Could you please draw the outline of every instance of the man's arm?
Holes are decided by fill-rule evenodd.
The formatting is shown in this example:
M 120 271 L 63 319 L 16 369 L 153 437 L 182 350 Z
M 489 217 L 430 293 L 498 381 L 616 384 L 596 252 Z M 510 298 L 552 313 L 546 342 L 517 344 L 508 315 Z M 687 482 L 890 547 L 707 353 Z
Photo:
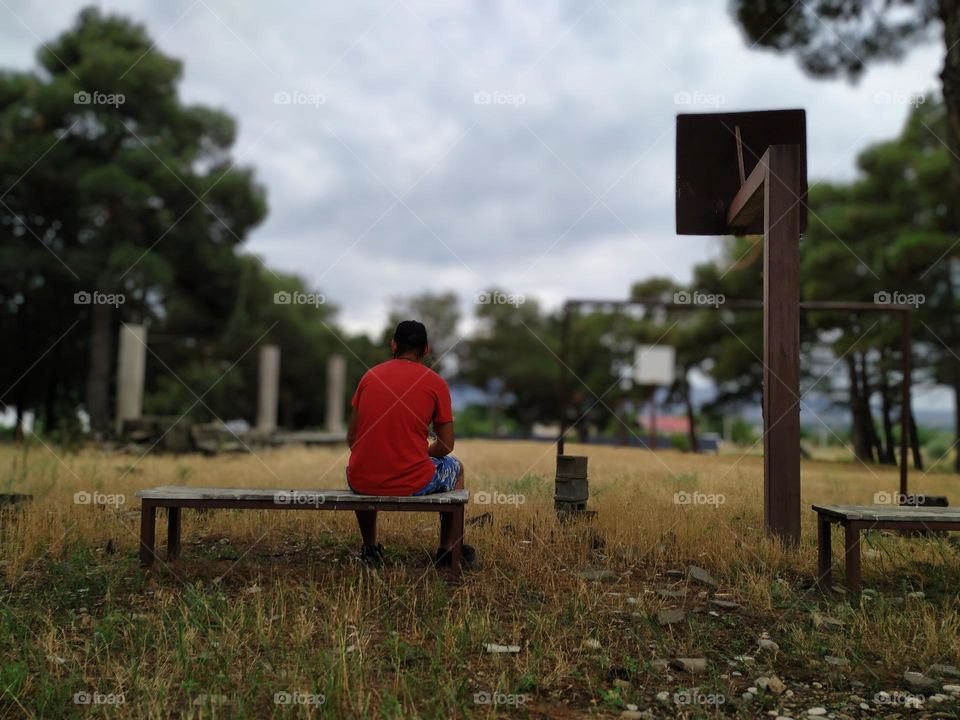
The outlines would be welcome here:
M 454 430 L 454 421 L 443 423 L 434 423 L 434 431 L 436 438 L 431 444 L 428 449 L 428 455 L 432 457 L 443 457 L 449 454 L 453 451 L 455 441 Z
M 356 409 L 352 407 L 347 432 L 347 443 L 349 448 L 352 448 L 356 440 L 358 419 Z

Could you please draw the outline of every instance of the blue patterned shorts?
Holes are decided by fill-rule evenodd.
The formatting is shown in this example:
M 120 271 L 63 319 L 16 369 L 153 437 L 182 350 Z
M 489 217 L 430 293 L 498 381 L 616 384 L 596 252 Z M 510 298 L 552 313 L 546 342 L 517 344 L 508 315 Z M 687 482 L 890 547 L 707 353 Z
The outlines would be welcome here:
M 461 470 L 461 462 L 450 454 L 441 458 L 431 457 L 435 470 L 433 477 L 427 485 L 422 489 L 414 494 L 416 496 L 451 491 L 456 483 L 459 474 Z

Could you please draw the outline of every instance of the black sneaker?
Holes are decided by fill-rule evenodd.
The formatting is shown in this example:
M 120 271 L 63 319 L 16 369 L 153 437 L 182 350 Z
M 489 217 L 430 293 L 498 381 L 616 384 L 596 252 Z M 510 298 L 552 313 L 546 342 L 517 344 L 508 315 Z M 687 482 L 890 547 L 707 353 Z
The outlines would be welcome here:
M 475 565 L 476 559 L 476 552 L 474 548 L 467 544 L 463 544 L 462 549 L 462 568 L 471 568 Z M 452 564 L 452 559 L 450 551 L 442 548 L 438 548 L 434 560 L 434 566 L 439 568 L 444 567 L 450 567 Z
M 370 567 L 378 568 L 382 566 L 385 553 L 384 547 L 381 543 L 376 546 L 363 546 L 359 552 L 358 557 L 362 563 Z

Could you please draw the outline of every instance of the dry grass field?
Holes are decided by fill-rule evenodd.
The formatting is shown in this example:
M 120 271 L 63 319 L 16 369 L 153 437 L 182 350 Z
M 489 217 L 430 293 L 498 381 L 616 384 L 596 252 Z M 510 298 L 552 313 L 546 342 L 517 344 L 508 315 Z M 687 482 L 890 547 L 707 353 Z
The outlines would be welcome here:
M 456 446 L 474 496 L 467 520 L 489 512 L 488 520 L 467 525 L 467 541 L 477 548 L 479 565 L 456 582 L 435 572 L 429 562 L 439 534 L 437 516 L 388 514 L 380 519 L 387 565 L 370 571 L 352 559 L 360 541 L 352 513 L 184 511 L 183 558 L 145 573 L 138 565 L 138 489 L 164 484 L 342 488 L 345 448 L 264 450 L 255 455 L 148 457 L 85 450 L 69 455 L 37 445 L 0 448 L 1 491 L 32 493 L 34 500 L 0 513 L 0 717 L 260 718 L 269 717 L 447 718 L 452 717 L 806 717 L 810 708 L 823 707 L 832 717 L 960 717 L 960 702 L 907 691 L 902 673 L 960 661 L 958 602 L 960 551 L 947 537 L 905 538 L 871 532 L 864 545 L 864 595 L 855 599 L 817 589 L 813 502 L 873 503 L 876 491 L 896 492 L 897 471 L 847 463 L 806 462 L 803 468 L 803 544 L 788 552 L 762 535 L 762 459 L 735 455 L 705 456 L 573 445 L 567 452 L 589 455 L 593 521 L 559 524 L 553 515 L 553 446 L 541 443 L 463 441 Z M 960 497 L 960 479 L 915 473 L 911 490 Z M 715 588 L 674 576 L 694 565 L 707 570 L 719 584 Z M 705 668 L 692 673 L 667 665 L 676 658 L 705 659 Z M 519 646 L 519 652 L 488 653 L 487 643 Z M 107 504 L 74 502 L 86 492 Z M 682 610 L 663 625 L 662 609 Z M 696 501 L 678 504 L 677 492 Z

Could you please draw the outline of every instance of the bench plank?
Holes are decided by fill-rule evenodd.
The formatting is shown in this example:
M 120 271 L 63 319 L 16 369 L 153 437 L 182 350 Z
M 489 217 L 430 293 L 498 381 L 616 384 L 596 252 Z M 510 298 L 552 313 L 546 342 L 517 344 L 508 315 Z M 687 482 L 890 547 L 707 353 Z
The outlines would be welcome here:
M 280 505 L 289 504 L 298 504 L 306 500 L 313 504 L 331 504 L 345 502 L 380 503 L 409 503 L 439 505 L 449 505 L 466 504 L 469 499 L 469 491 L 465 489 L 419 496 L 374 496 L 357 494 L 350 491 L 273 488 L 219 488 L 180 486 L 161 486 L 136 492 L 136 496 L 142 499 L 157 501 L 187 501 L 191 500 L 234 501 L 259 501 L 276 502 Z
M 843 521 L 886 522 L 960 522 L 960 508 L 911 506 L 855 505 L 813 505 L 812 509 L 818 513 Z

